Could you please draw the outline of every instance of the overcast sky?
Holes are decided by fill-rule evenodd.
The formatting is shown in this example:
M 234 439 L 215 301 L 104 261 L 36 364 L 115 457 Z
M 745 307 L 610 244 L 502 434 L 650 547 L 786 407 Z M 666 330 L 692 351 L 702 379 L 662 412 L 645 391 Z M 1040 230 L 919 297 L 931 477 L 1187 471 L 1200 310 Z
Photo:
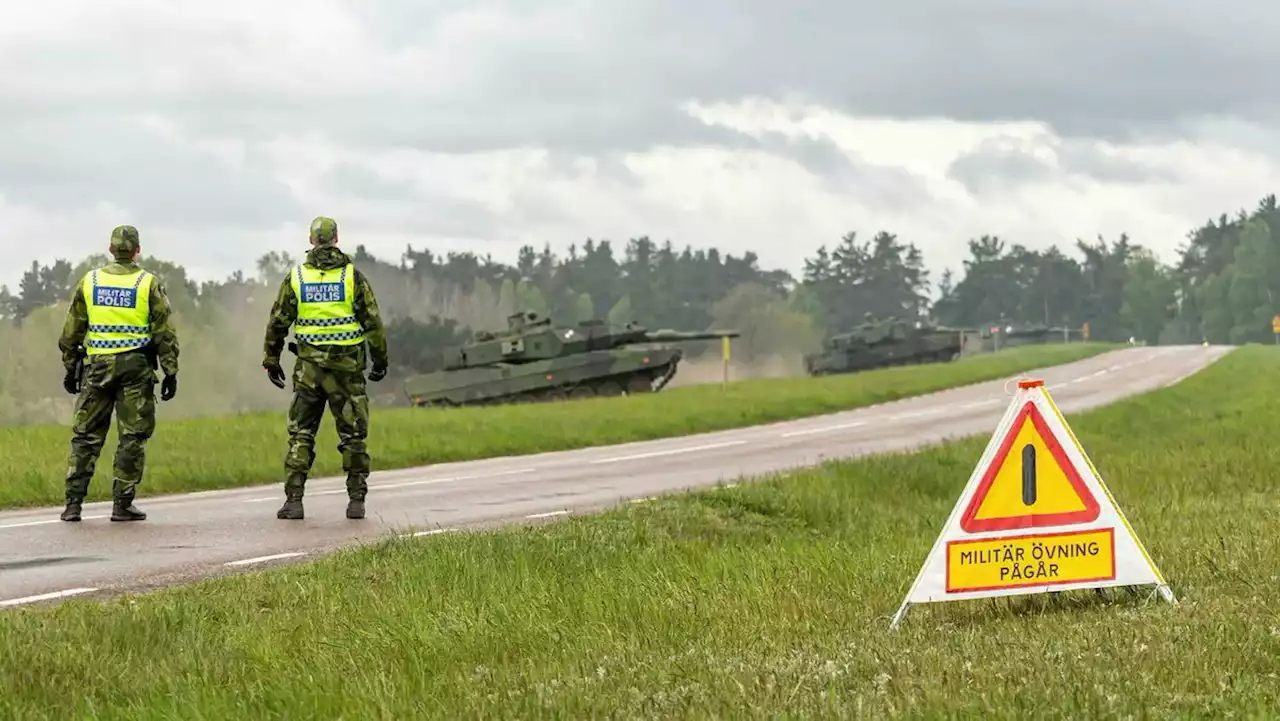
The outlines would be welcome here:
M 344 242 L 396 260 L 406 245 L 475 252 L 514 262 L 517 247 L 637 236 L 761 255 L 763 265 L 799 271 L 804 258 L 850 229 L 868 237 L 885 228 L 922 245 L 933 268 L 959 267 L 967 239 L 988 232 L 1036 247 L 1127 232 L 1168 260 L 1192 227 L 1279 190 L 1280 18 L 1258 0 L 1035 0 L 824 0 L 636 0 L 422 1 L 398 0 L 11 0 L 0 4 L 0 225 L 9 254 L 0 282 L 13 285 L 30 260 L 77 259 L 105 249 L 112 226 L 127 222 L 140 228 L 145 252 L 184 263 L 199 278 L 221 278 L 273 249 L 304 251 L 309 219 L 322 214 L 337 218 Z

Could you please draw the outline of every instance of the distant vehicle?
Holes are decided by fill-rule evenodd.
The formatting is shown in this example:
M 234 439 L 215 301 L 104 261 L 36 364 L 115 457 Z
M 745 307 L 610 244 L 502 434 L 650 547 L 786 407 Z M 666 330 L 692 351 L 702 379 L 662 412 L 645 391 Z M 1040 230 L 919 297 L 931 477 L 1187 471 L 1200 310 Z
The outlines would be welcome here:
M 989 351 L 1027 345 L 1068 342 L 1073 332 L 1061 326 L 1052 327 L 1041 323 L 1035 324 L 1014 324 L 1003 326 L 993 325 L 983 330 L 984 349 Z M 1079 336 L 1079 330 L 1074 333 Z
M 893 317 L 877 321 L 868 313 L 865 322 L 853 331 L 832 336 L 824 342 L 822 351 L 805 355 L 804 362 L 807 373 L 812 376 L 847 373 L 906 364 L 934 362 L 949 362 L 963 355 L 981 352 L 981 342 L 974 330 L 936 326 L 922 321 L 913 323 Z
M 598 318 L 562 327 L 532 311 L 510 315 L 505 332 L 478 331 L 468 343 L 445 351 L 443 370 L 414 376 L 404 381 L 404 391 L 414 406 L 468 406 L 564 400 L 600 396 L 618 396 L 660 391 L 674 376 L 684 351 L 669 344 L 676 342 L 740 337 L 737 331 L 682 332 L 671 330 L 651 330 L 633 323 L 615 327 Z

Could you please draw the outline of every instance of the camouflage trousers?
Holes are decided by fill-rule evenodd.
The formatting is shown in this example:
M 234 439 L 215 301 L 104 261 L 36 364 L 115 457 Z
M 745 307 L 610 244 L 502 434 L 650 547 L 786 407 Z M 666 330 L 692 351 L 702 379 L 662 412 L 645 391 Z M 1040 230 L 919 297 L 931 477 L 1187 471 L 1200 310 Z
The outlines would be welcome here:
M 342 455 L 343 469 L 347 475 L 346 487 L 350 498 L 363 500 L 367 492 L 367 478 L 370 472 L 370 459 L 366 446 L 369 416 L 366 380 L 362 373 L 326 369 L 308 360 L 298 359 L 293 374 L 293 397 L 288 416 L 289 447 L 285 461 L 286 478 L 285 491 L 288 498 L 301 498 L 315 457 L 314 448 L 316 435 L 327 407 L 333 415 L 339 442 L 337 448 Z
M 131 500 L 143 476 L 146 445 L 156 427 L 156 410 L 155 389 L 158 379 L 145 353 L 136 351 L 86 358 L 82 388 L 76 400 L 66 480 L 67 500 L 82 500 L 86 495 L 100 455 L 106 442 L 114 412 L 117 421 L 118 439 L 113 465 L 113 498 Z

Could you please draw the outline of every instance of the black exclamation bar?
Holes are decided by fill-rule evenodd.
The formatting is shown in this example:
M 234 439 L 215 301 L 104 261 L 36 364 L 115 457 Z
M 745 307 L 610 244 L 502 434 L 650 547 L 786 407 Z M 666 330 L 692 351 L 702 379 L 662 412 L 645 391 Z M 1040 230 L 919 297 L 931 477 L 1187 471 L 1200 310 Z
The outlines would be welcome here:
M 1033 444 L 1027 443 L 1022 450 L 1022 499 L 1025 506 L 1035 505 L 1037 492 L 1036 475 L 1036 450 Z

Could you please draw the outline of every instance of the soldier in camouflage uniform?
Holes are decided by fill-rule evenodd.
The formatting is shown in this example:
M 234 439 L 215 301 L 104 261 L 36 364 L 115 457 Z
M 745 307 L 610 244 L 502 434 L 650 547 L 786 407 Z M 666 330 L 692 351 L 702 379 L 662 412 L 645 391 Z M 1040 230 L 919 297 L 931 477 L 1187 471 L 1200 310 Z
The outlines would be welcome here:
M 66 507 L 60 519 L 72 522 L 81 521 L 81 506 L 108 434 L 114 410 L 117 420 L 119 437 L 113 465 L 114 472 L 112 521 L 140 521 L 147 516 L 133 505 L 136 487 L 143 476 L 146 445 L 155 428 L 155 391 L 157 367 L 164 370 L 160 399 L 167 401 L 176 396 L 179 348 L 175 331 L 170 322 L 170 306 L 161 280 L 138 266 L 136 259 L 141 248 L 137 228 L 126 225 L 114 228 L 108 248 L 115 262 L 89 272 L 76 287 L 59 342 L 65 369 L 64 390 L 77 395 L 66 479 Z
M 309 236 L 312 247 L 303 264 L 295 267 L 281 285 L 266 328 L 263 365 L 272 384 L 284 389 L 286 378 L 279 359 L 291 325 L 297 342 L 297 358 L 292 376 L 293 398 L 288 417 L 289 446 L 286 458 L 285 502 L 276 515 L 282 519 L 303 519 L 303 489 L 314 460 L 314 439 L 327 405 L 334 416 L 349 499 L 346 518 L 364 518 L 370 460 L 366 447 L 368 424 L 368 400 L 364 373 L 369 355 L 373 364 L 367 380 L 379 381 L 387 375 L 388 355 L 385 332 L 374 293 L 365 276 L 355 268 L 350 257 L 337 248 L 338 238 L 336 221 L 320 216 L 313 220 Z

